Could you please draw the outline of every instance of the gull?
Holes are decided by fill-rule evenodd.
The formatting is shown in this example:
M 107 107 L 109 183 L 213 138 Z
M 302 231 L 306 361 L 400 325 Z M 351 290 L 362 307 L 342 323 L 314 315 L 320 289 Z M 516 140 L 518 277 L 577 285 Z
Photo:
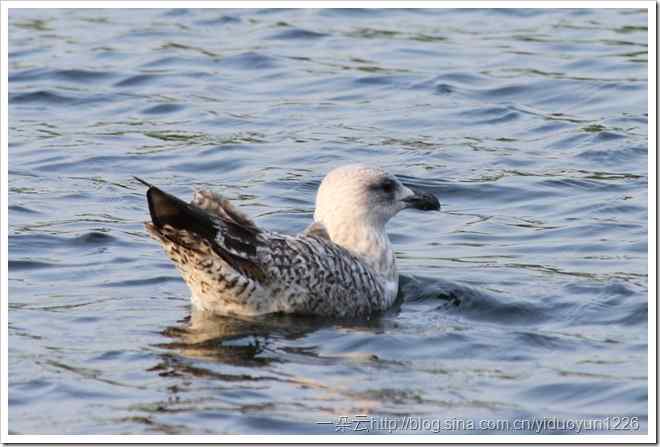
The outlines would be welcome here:
M 193 305 L 200 310 L 223 315 L 253 316 L 271 313 L 303 314 L 335 318 L 353 318 L 366 317 L 386 311 L 394 302 L 398 293 L 399 275 L 391 242 L 385 230 L 386 223 L 402 209 L 439 210 L 441 205 L 434 195 L 405 186 L 394 176 L 379 168 L 361 165 L 348 165 L 331 170 L 323 180 L 317 192 L 313 223 L 298 235 L 281 234 L 261 228 L 220 194 L 203 190 L 194 192 L 192 201 L 187 203 L 136 177 L 149 188 L 146 193 L 151 222 L 144 223 L 148 233 L 161 244 L 191 290 Z

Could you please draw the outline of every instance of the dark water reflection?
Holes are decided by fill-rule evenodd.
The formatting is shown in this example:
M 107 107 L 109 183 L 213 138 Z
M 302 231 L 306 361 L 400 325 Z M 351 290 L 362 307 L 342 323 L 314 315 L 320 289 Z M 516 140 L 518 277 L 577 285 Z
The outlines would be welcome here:
M 647 430 L 648 262 L 647 11 L 634 9 L 208 10 L 15 9 L 9 15 L 9 425 L 11 433 L 334 433 L 340 416 L 452 418 L 463 421 L 551 417 L 581 419 L 618 416 L 639 418 L 641 432 Z M 222 191 L 266 227 L 291 233 L 303 230 L 312 218 L 315 190 L 328 169 L 347 162 L 378 164 L 396 173 L 406 183 L 435 192 L 444 206 L 442 214 L 402 213 L 389 227 L 403 274 L 399 303 L 387 314 L 365 321 L 334 322 L 278 316 L 246 320 L 191 314 L 186 286 L 141 225 L 146 216 L 143 188 L 130 179 L 136 174 L 186 198 L 196 186 Z

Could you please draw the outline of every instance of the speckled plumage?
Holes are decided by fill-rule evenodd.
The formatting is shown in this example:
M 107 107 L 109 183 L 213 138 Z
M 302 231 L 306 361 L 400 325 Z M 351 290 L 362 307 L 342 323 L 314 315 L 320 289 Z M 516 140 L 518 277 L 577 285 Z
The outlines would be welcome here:
M 319 206 L 324 206 L 322 194 L 325 183 L 333 180 L 329 174 L 319 192 L 315 220 L 303 233 L 293 236 L 263 230 L 220 195 L 206 191 L 196 191 L 189 206 L 152 186 L 148 194 L 153 222 L 144 224 L 149 233 L 161 243 L 167 255 L 174 263 L 191 290 L 193 304 L 202 310 L 223 314 L 253 315 L 277 312 L 316 315 L 338 318 L 366 316 L 386 310 L 395 300 L 398 287 L 398 274 L 393 253 L 384 226 L 389 217 L 367 224 L 351 221 L 362 217 L 352 214 L 337 225 L 336 219 L 342 220 L 342 207 L 319 213 Z M 350 167 L 354 175 L 359 173 L 356 169 L 365 169 L 377 181 L 394 178 L 382 171 L 361 167 Z M 400 184 L 403 198 L 409 199 L 414 192 Z M 374 186 L 368 182 L 358 185 L 357 189 Z M 192 226 L 191 219 L 200 221 Z M 391 215 L 395 214 L 400 209 L 393 209 Z

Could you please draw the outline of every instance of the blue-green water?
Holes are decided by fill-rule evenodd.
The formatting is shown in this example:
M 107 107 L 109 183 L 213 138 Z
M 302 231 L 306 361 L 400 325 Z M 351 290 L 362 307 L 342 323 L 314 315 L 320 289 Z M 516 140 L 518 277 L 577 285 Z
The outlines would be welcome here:
M 497 420 L 638 418 L 639 431 L 609 431 L 632 434 L 647 431 L 647 272 L 647 146 L 647 11 L 627 9 L 487 10 L 170 10 L 11 10 L 9 25 L 9 431 L 16 434 L 99 433 L 354 433 L 356 417 L 463 421 L 467 433 L 492 433 L 470 427 L 465 421 Z M 136 174 L 182 197 L 190 197 L 193 187 L 206 187 L 228 195 L 261 225 L 283 232 L 299 232 L 311 221 L 315 190 L 327 170 L 350 161 L 381 165 L 415 186 L 435 192 L 444 206 L 441 213 L 403 212 L 388 226 L 403 275 L 400 307 L 374 321 L 337 324 L 297 318 L 270 317 L 255 320 L 191 317 L 188 289 L 141 223 L 147 219 L 144 188 L 130 178 Z M 344 415 L 352 427 L 337 424 Z

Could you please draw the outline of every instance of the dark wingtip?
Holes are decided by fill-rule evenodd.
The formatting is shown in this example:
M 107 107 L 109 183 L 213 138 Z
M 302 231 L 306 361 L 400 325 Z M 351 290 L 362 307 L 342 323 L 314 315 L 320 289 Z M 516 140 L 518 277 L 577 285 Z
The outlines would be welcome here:
M 135 177 L 139 181 L 149 187 L 146 194 L 150 216 L 153 223 L 157 229 L 167 225 L 177 229 L 190 231 L 208 239 L 213 240 L 217 234 L 217 229 L 208 214 L 204 211 L 193 205 L 191 205 L 176 197 L 163 191 L 157 187 Z
M 162 227 L 166 222 L 163 221 L 169 220 L 167 216 L 173 216 L 177 214 L 177 207 L 172 204 L 177 202 L 168 199 L 166 194 L 158 188 L 154 186 L 150 186 L 146 193 L 149 211 L 153 224 L 157 227 Z

